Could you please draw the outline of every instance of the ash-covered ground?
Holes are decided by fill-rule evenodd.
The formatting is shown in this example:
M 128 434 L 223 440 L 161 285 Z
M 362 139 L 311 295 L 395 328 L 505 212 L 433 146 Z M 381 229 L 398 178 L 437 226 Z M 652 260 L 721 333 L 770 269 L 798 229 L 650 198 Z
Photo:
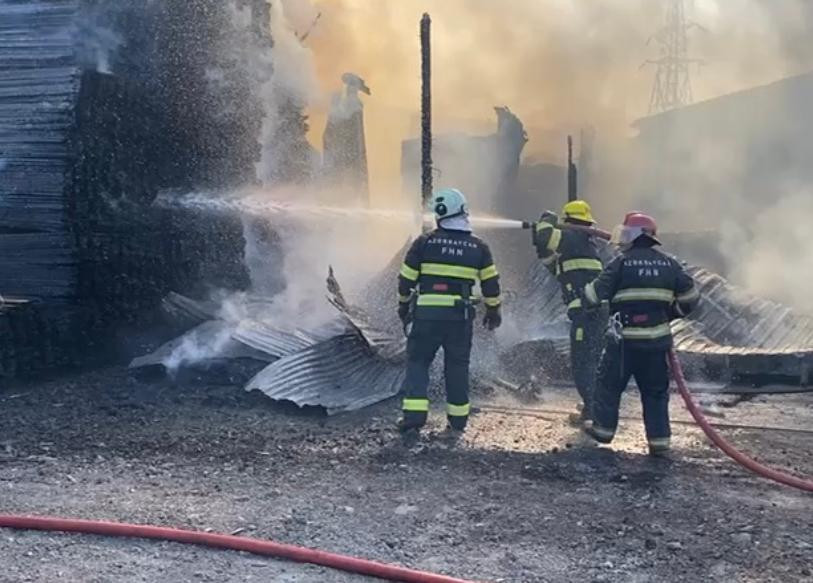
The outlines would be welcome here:
M 481 581 L 504 582 L 643 581 L 813 582 L 813 497 L 749 475 L 709 446 L 697 428 L 675 425 L 676 457 L 672 462 L 646 457 L 640 420 L 627 420 L 613 450 L 587 445 L 560 414 L 548 413 L 533 417 L 485 412 L 475 416 L 464 442 L 452 447 L 428 435 L 412 452 L 401 447 L 393 429 L 398 404 L 392 400 L 352 414 L 330 418 L 280 407 L 236 387 L 137 383 L 123 369 L 111 368 L 68 378 L 0 389 L 0 512 L 61 515 L 234 532 L 325 549 Z M 317 568 L 241 554 L 158 542 L 0 530 L 0 581 L 62 582 L 249 581 L 353 583 L 369 579 Z M 808 475 L 813 474 L 813 433 L 737 429 L 724 431 L 730 439 L 762 461 Z M 732 397 L 715 399 L 727 422 L 813 429 L 813 394 L 761 397 L 726 408 Z M 537 401 L 521 405 L 565 410 L 573 407 L 572 391 L 550 389 Z M 507 395 L 479 394 L 475 404 L 520 405 Z M 626 397 L 627 414 L 637 416 L 639 408 L 634 391 Z M 676 397 L 672 404 L 676 418 L 687 419 Z M 436 412 L 433 431 L 441 428 L 441 414 Z

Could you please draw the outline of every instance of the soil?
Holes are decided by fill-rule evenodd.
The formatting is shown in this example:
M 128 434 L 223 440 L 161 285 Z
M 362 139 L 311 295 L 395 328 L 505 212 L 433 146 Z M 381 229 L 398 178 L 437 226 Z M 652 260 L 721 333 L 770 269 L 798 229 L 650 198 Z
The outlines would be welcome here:
M 414 448 L 404 448 L 393 429 L 398 404 L 393 400 L 350 414 L 327 418 L 315 411 L 300 412 L 230 386 L 177 386 L 169 382 L 139 383 L 118 367 L 0 390 L 0 512 L 81 517 L 183 527 L 271 539 L 379 560 L 478 581 L 527 582 L 679 581 L 778 582 L 813 581 L 813 496 L 749 475 L 709 446 L 697 428 L 675 424 L 675 453 L 670 461 L 646 456 L 634 393 L 625 397 L 628 416 L 612 448 L 593 446 L 567 424 L 566 416 L 548 412 L 530 416 L 490 411 L 475 415 L 463 440 L 455 444 L 439 436 L 443 414 L 433 411 L 432 425 Z M 372 579 L 244 554 L 160 542 L 0 529 L 0 582 L 219 582 L 358 583 Z M 813 475 L 813 433 L 727 428 L 725 435 L 758 459 L 803 475 Z M 813 430 L 813 394 L 758 397 L 729 408 L 721 397 L 717 406 L 725 422 L 784 426 Z M 476 403 L 572 410 L 572 390 L 550 390 L 534 403 L 519 403 L 506 394 L 479 395 Z M 677 398 L 673 399 L 674 417 L 686 419 Z

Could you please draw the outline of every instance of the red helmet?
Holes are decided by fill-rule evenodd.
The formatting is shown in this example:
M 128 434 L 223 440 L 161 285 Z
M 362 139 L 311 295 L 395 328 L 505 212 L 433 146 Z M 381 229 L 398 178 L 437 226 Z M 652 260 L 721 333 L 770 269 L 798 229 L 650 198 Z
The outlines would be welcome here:
M 650 239 L 656 244 L 661 244 L 657 237 L 657 225 L 654 219 L 650 216 L 637 211 L 633 211 L 626 214 L 623 223 L 616 228 L 613 234 L 612 241 L 623 248 L 629 246 L 640 237 L 644 236 Z

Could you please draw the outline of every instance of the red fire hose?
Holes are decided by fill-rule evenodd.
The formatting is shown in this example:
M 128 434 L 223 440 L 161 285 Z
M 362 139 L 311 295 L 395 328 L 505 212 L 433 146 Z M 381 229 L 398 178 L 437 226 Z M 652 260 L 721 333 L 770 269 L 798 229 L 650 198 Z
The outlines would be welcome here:
M 708 421 L 694 401 L 686 385 L 685 378 L 679 361 L 674 350 L 669 350 L 669 357 L 670 367 L 681 395 L 691 415 L 704 432 L 710 441 L 741 466 L 756 474 L 774 481 L 809 492 L 813 492 L 813 480 L 797 477 L 765 466 L 738 451 L 721 436 Z
M 229 535 L 217 534 L 170 528 L 87 520 L 5 515 L 0 515 L 0 527 L 19 529 L 72 532 L 108 536 L 148 538 L 245 552 L 323 566 L 348 572 L 404 583 L 472 583 L 464 580 L 322 551 L 308 548 L 262 540 Z
M 348 572 L 404 583 L 473 583 L 459 579 L 308 548 L 262 540 L 231 535 L 207 533 L 171 528 L 87 520 L 9 515 L 0 515 L 0 527 L 5 528 L 71 532 L 107 536 L 134 537 L 163 540 L 245 552 L 323 566 Z M 671 370 L 688 410 L 710 440 L 725 453 L 744 468 L 771 480 L 809 492 L 813 492 L 813 481 L 795 476 L 766 467 L 738 451 L 720 436 L 705 418 L 688 391 L 682 369 L 673 349 L 669 351 L 669 359 Z

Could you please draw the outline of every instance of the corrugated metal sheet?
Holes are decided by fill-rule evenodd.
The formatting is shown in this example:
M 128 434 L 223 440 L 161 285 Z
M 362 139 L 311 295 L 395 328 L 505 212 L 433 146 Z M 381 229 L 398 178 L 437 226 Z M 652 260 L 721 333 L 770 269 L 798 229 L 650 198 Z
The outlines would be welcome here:
M 215 318 L 218 311 L 217 305 L 212 302 L 204 302 L 195 300 L 174 292 L 170 292 L 162 301 L 162 309 L 171 317 L 181 322 L 190 322 L 195 324 L 199 324 Z
M 396 312 L 390 304 L 389 310 L 390 316 L 384 321 L 373 324 L 374 321 L 367 310 L 349 304 L 342 293 L 341 288 L 331 268 L 328 279 L 328 301 L 347 319 L 350 324 L 361 336 L 375 355 L 393 363 L 404 363 L 406 356 L 406 338 L 403 333 L 401 324 L 397 317 L 393 318 Z M 395 279 L 393 275 L 389 288 L 393 289 Z M 386 294 L 378 293 L 379 299 Z
M 696 313 L 691 316 L 692 325 L 688 322 L 675 322 L 674 329 L 679 349 L 687 351 L 713 351 L 725 354 L 813 354 L 813 318 L 798 313 L 785 305 L 751 295 L 736 287 L 720 276 L 702 268 L 691 268 L 691 273 L 702 294 L 702 301 Z
M 357 409 L 397 394 L 404 377 L 405 338 L 395 314 L 394 289 L 401 252 L 355 301 L 363 303 L 364 309 L 347 301 L 332 271 L 327 279 L 328 299 L 337 309 L 342 319 L 319 330 L 279 331 L 259 321 L 247 320 L 231 331 L 233 340 L 278 359 L 255 376 L 247 385 L 246 390 L 259 390 L 273 399 L 291 401 L 301 406 L 322 406 L 332 413 Z M 728 374 L 765 372 L 806 376 L 802 357 L 813 355 L 813 319 L 795 314 L 785 306 L 746 294 L 715 274 L 701 268 L 690 268 L 704 299 L 694 317 L 673 323 L 677 349 L 688 356 L 706 358 L 716 357 Z M 516 382 L 529 377 L 544 365 L 560 369 L 566 366 L 569 328 L 557 281 L 537 260 L 523 267 L 521 255 L 504 253 L 500 268 L 506 290 L 505 313 L 517 330 L 513 344 L 499 346 Z M 211 309 L 175 294 L 167 302 L 187 316 L 203 317 Z M 478 325 L 474 362 L 477 350 L 495 351 L 494 335 L 485 336 Z M 489 376 L 489 370 L 477 371 L 477 376 Z M 495 254 L 505 250 L 495 246 Z
M 346 327 L 338 321 L 312 330 L 296 329 L 287 331 L 274 328 L 264 323 L 253 320 L 242 320 L 232 332 L 232 338 L 248 346 L 260 351 L 276 359 L 304 350 L 319 343 L 346 332 Z
M 255 376 L 246 386 L 246 390 L 259 390 L 273 399 L 293 402 L 300 406 L 322 406 L 331 414 L 359 409 L 397 394 L 400 389 L 405 372 L 403 366 L 389 363 L 372 355 L 365 341 L 355 332 L 336 337 L 274 362 Z

